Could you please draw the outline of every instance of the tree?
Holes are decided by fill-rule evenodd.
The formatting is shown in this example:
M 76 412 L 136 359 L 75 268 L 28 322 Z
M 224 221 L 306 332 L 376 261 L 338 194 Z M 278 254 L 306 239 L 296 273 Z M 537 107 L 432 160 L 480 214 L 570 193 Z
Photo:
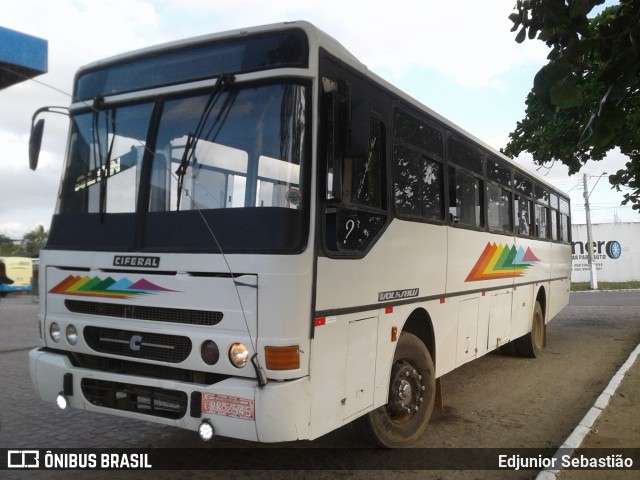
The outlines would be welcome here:
M 24 235 L 22 242 L 22 250 L 25 255 L 30 256 L 38 256 L 40 251 L 46 244 L 48 237 L 48 233 L 41 224 L 38 227 Z
M 517 42 L 536 38 L 545 42 L 552 49 L 547 58 L 549 62 L 537 73 L 532 90 L 527 96 L 525 118 L 517 124 L 504 151 L 509 156 L 514 157 L 525 151 L 531 152 L 535 162 L 541 166 L 558 160 L 568 166 L 570 174 L 576 173 L 589 160 L 602 160 L 608 152 L 617 147 L 629 158 L 625 168 L 608 177 L 611 185 L 620 191 L 622 187 L 630 187 L 630 192 L 624 194 L 623 205 L 629 203 L 640 212 L 640 0 L 620 0 L 618 5 L 608 7 L 591 20 L 588 16 L 595 6 L 603 4 L 605 0 L 518 0 L 515 13 L 510 15 Z
M 16 246 L 10 238 L 4 235 L 0 234 L 0 256 L 10 256 L 14 255 L 17 248 Z

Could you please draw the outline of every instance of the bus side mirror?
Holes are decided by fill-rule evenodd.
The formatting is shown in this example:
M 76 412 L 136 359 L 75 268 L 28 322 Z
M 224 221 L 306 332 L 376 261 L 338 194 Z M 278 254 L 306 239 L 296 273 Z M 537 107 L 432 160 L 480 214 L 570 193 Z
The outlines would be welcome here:
M 30 169 L 35 171 L 37 169 L 43 134 L 44 124 L 44 119 L 40 119 L 33 125 L 32 125 L 29 142 L 29 163 Z
M 59 114 L 68 116 L 68 107 L 49 106 L 51 107 L 43 107 L 36 110 L 32 117 L 32 124 L 29 142 L 29 165 L 31 170 L 36 170 L 38 165 L 38 161 L 41 148 L 44 126 L 44 119 L 35 120 L 40 113 L 47 112 Z
M 350 157 L 365 157 L 368 155 L 370 146 L 370 107 L 369 102 L 365 100 L 352 103 L 347 128 L 347 132 L 345 144 L 345 156 Z

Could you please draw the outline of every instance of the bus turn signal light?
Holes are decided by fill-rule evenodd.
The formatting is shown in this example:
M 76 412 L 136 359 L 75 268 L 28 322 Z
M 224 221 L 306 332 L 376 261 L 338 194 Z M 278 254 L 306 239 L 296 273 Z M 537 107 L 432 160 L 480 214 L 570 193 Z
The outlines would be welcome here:
M 295 345 L 296 346 L 278 347 L 271 347 L 269 346 L 265 347 L 266 368 L 269 370 L 295 370 L 300 368 L 300 353 L 299 346 Z

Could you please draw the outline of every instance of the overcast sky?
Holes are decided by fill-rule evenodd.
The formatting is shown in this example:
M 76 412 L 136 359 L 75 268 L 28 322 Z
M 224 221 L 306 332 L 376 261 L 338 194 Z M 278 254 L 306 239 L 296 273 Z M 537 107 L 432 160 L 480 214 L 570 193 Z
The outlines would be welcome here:
M 74 72 L 82 65 L 123 52 L 168 41 L 243 27 L 294 20 L 308 20 L 334 37 L 371 69 L 415 98 L 496 148 L 505 147 L 510 132 L 524 115 L 524 100 L 531 87 L 534 75 L 546 63 L 547 47 L 540 41 L 515 42 L 508 16 L 512 11 L 515 0 L 476 1 L 409 0 L 354 2 L 330 0 L 302 0 L 269 2 L 262 0 L 4 0 L 2 4 L 1 26 L 45 39 L 49 47 L 49 73 L 0 91 L 0 233 L 16 239 L 39 224 L 49 228 L 56 199 L 68 124 L 65 117 L 48 114 L 39 169 L 35 173 L 28 169 L 27 148 L 31 115 L 37 108 L 47 105 L 69 105 Z M 573 223 L 585 223 L 584 201 L 582 197 L 582 172 L 589 175 L 593 222 L 640 221 L 640 215 L 627 207 L 619 207 L 622 196 L 611 191 L 606 177 L 596 181 L 603 172 L 611 173 L 624 166 L 626 159 L 613 153 L 604 161 L 591 163 L 578 175 L 569 178 L 561 164 L 546 172 L 548 179 L 572 195 Z M 529 159 L 524 155 L 519 161 L 528 166 Z

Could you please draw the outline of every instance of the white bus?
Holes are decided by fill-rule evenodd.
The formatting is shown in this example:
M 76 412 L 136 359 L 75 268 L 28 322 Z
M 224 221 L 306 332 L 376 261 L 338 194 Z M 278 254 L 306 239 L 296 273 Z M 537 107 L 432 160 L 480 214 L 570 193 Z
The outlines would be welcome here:
M 459 366 L 500 347 L 534 357 L 545 344 L 546 324 L 568 303 L 571 259 L 569 197 L 370 72 L 336 41 L 306 22 L 294 22 L 200 37 L 122 55 L 81 68 L 75 78 L 69 139 L 58 199 L 40 269 L 42 347 L 30 352 L 30 372 L 39 397 L 60 405 L 161 423 L 200 432 L 203 439 L 216 435 L 262 442 L 314 439 L 353 421 L 367 439 L 384 446 L 403 446 L 416 440 L 424 431 L 432 411 L 439 378 Z M 34 169 L 43 126 L 35 114 L 31 162 Z

